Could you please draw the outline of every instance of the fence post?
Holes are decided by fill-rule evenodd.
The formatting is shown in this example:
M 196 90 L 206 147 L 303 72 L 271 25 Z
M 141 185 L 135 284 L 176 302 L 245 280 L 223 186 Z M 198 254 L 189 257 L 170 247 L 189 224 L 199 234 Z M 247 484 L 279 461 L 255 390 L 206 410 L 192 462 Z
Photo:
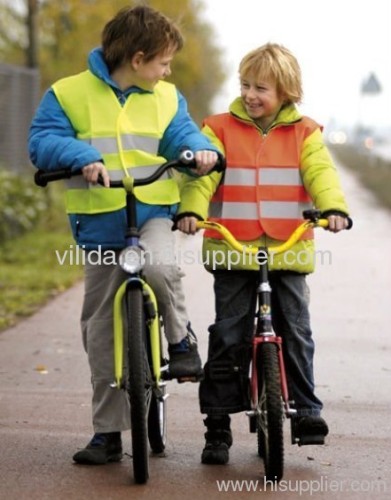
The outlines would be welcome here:
M 38 103 L 39 97 L 39 71 L 35 69 L 0 63 L 0 115 L 2 122 L 0 128 L 0 166 L 19 173 L 25 172 L 30 169 L 30 164 L 28 156 L 27 147 L 28 133 L 31 121 Z

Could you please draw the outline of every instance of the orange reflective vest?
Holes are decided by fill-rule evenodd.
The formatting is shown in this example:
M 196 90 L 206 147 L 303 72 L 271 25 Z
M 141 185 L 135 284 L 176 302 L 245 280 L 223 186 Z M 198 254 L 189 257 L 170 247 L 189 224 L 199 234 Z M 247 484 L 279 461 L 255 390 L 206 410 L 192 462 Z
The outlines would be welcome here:
M 203 124 L 209 126 L 224 145 L 227 165 L 222 182 L 212 198 L 209 210 L 209 219 L 221 223 L 229 229 L 238 240 L 245 241 L 255 240 L 264 234 L 278 240 L 286 240 L 297 226 L 303 221 L 302 214 L 303 210 L 312 208 L 313 204 L 303 185 L 300 169 L 300 158 L 303 142 L 319 125 L 309 118 L 305 117 L 295 123 L 273 127 L 264 138 L 257 128 L 235 118 L 228 113 L 208 117 Z M 303 234 L 303 239 L 313 239 L 312 230 Z M 220 237 L 215 232 L 209 231 L 204 236 L 216 238 Z

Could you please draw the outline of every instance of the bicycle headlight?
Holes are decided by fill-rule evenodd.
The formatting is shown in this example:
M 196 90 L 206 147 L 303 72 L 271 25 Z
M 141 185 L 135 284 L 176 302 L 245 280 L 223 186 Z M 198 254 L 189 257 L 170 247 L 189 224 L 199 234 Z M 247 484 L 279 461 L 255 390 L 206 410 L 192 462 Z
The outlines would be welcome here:
M 119 258 L 119 263 L 122 269 L 126 272 L 132 274 L 139 272 L 144 266 L 145 261 L 145 257 L 144 252 L 140 247 L 134 246 L 130 246 L 121 251 Z

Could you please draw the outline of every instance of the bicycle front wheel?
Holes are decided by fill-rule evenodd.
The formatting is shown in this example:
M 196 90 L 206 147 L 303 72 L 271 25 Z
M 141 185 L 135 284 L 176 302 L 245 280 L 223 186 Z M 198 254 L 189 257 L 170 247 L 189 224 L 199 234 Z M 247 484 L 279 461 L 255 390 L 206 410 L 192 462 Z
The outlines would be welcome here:
M 130 401 L 130 411 L 132 446 L 134 479 L 136 483 L 145 483 L 149 477 L 148 419 L 148 415 L 152 396 L 152 377 L 147 354 L 146 326 L 142 290 L 138 288 L 131 288 L 127 291 L 126 300 L 128 327 L 128 346 L 127 350 L 128 364 L 128 390 Z
M 258 370 L 258 384 L 259 394 L 258 398 L 257 419 L 258 454 L 264 460 L 265 474 L 266 480 L 278 481 L 283 477 L 284 457 L 283 432 L 283 422 L 284 416 L 282 400 L 278 354 L 278 348 L 277 344 L 264 342 L 258 346 L 257 366 Z

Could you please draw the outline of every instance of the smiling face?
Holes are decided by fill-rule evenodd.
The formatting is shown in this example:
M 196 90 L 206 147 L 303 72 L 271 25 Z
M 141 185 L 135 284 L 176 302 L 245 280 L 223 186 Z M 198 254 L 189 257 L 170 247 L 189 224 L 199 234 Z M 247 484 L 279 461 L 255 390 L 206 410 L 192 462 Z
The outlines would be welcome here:
M 242 102 L 250 118 L 252 118 L 264 131 L 274 121 L 284 102 L 284 99 L 279 95 L 275 84 L 270 81 L 260 81 L 250 75 L 249 77 L 240 79 L 240 86 Z
M 290 51 L 281 45 L 268 43 L 246 54 L 240 63 L 239 68 L 241 95 L 244 107 L 251 118 L 265 131 L 275 119 L 279 111 L 283 105 L 301 102 L 302 94 L 301 72 L 297 60 Z

